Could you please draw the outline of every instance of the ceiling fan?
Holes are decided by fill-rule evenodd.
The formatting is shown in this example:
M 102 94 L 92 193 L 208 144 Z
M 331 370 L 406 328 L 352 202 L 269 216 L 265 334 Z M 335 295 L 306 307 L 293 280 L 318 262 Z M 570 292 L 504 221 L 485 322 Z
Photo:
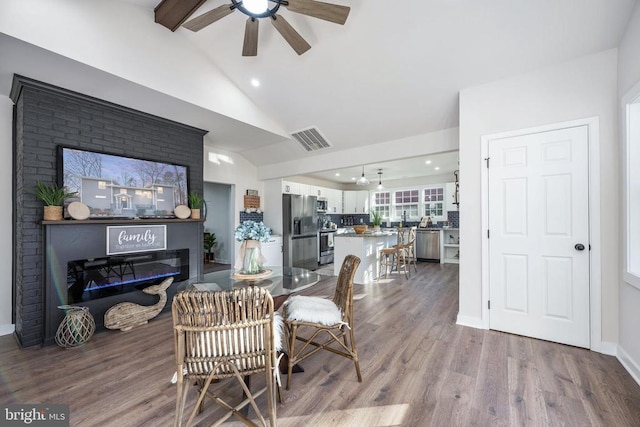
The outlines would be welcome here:
M 344 25 L 350 11 L 350 7 L 326 3 L 313 0 L 231 0 L 231 3 L 220 6 L 184 23 L 183 27 L 193 31 L 198 31 L 234 12 L 236 9 L 248 16 L 245 26 L 244 40 L 242 54 L 244 56 L 257 56 L 259 19 L 268 18 L 272 24 L 299 56 L 311 48 L 307 41 L 278 13 L 279 7 L 284 6 L 287 10 L 338 24 Z

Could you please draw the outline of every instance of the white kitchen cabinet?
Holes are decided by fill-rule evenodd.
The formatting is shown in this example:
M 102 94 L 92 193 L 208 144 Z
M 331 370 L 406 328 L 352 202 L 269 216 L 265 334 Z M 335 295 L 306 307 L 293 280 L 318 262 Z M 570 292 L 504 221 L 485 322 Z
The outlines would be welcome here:
M 356 191 L 343 191 L 343 213 L 347 214 L 351 214 L 356 213 Z
M 369 190 L 362 190 L 360 191 L 343 191 L 343 198 L 344 202 L 343 205 L 343 213 L 348 214 L 369 214 Z
M 370 194 L 368 190 L 358 191 L 357 194 L 356 205 L 357 213 L 363 213 L 368 214 L 369 212 Z
M 343 211 L 343 195 L 341 190 L 333 189 L 324 189 L 326 193 L 326 197 L 328 201 L 328 207 L 327 214 L 341 214 Z
M 283 181 L 282 182 L 282 193 L 287 194 L 302 194 L 301 191 L 301 184 L 293 182 Z

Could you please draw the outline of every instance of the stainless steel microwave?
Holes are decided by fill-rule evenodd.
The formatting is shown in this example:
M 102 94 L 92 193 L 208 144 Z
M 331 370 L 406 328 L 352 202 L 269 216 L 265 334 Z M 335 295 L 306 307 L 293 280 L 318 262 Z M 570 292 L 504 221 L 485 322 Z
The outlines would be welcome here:
M 317 212 L 322 213 L 323 213 L 327 212 L 328 206 L 328 200 L 324 198 L 318 198 L 317 201 Z

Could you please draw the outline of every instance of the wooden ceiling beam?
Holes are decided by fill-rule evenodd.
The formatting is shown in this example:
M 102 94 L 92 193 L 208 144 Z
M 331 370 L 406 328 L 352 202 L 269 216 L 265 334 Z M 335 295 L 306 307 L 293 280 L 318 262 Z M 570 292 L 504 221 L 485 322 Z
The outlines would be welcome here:
M 155 22 L 160 24 L 173 31 L 179 28 L 206 0 L 162 0 L 156 7 L 154 10 L 155 16 Z

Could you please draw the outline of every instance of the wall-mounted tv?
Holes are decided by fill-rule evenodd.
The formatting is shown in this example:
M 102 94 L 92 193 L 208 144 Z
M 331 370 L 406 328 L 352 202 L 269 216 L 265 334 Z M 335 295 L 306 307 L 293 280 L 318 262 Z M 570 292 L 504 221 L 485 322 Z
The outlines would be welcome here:
M 188 205 L 188 170 L 186 166 L 102 153 L 63 146 L 58 146 L 58 182 L 67 188 L 69 192 L 77 192 L 76 196 L 66 202 L 79 201 L 87 205 L 90 210 L 90 218 L 96 219 L 105 218 L 174 218 L 174 208 L 179 205 Z

